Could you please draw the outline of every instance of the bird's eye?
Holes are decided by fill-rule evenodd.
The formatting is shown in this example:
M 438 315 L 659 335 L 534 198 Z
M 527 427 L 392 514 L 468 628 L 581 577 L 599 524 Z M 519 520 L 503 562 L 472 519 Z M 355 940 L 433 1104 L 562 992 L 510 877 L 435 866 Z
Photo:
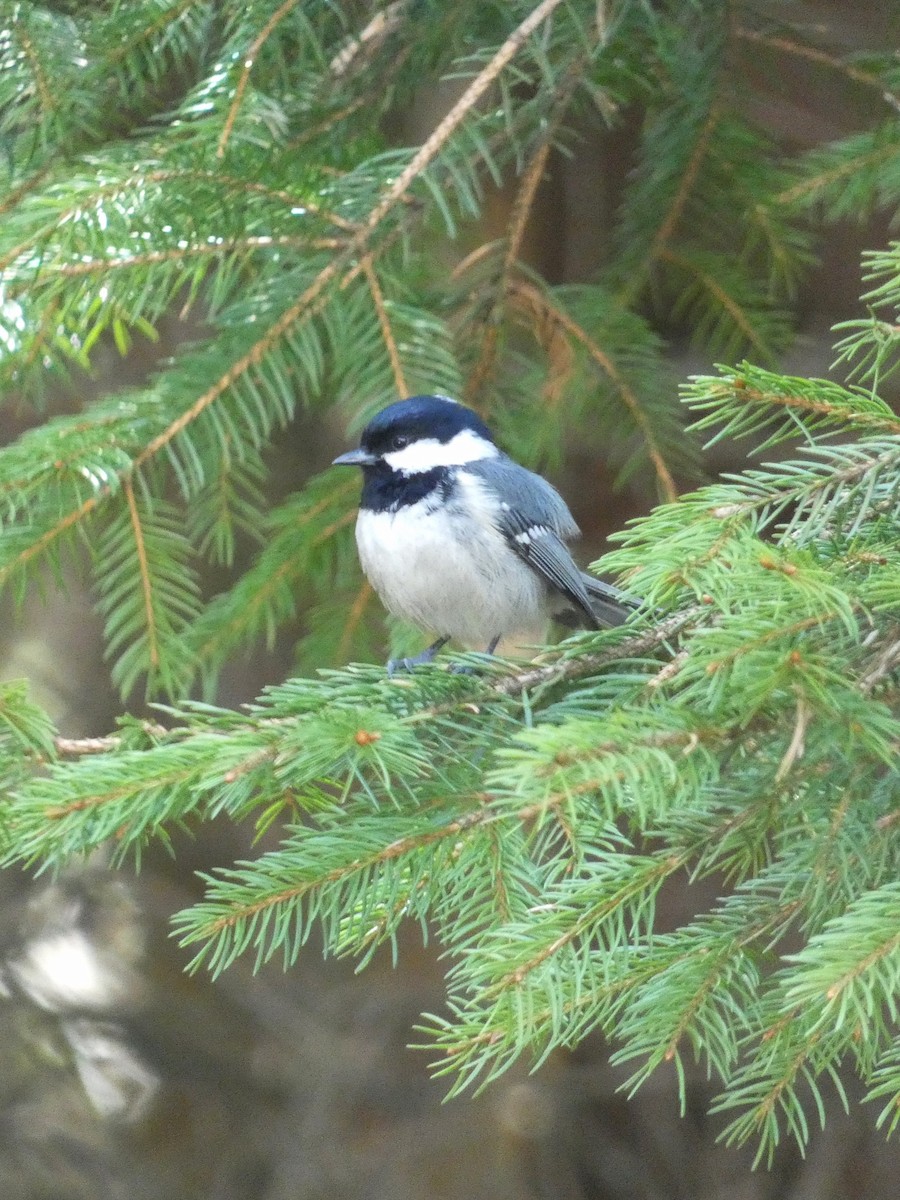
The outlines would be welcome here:
M 408 445 L 410 440 L 408 436 L 401 434 L 395 434 L 391 440 L 391 449 L 395 451 L 404 449 Z

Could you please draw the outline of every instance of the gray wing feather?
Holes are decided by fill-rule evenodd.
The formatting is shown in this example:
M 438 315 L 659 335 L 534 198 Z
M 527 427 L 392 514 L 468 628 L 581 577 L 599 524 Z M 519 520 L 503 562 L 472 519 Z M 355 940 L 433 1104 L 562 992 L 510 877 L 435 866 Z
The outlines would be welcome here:
M 474 474 L 495 493 L 498 501 L 497 526 L 516 553 L 580 611 L 592 626 L 600 624 L 586 586 L 588 581 L 575 564 L 564 542 L 579 536 L 579 530 L 564 501 L 557 491 L 540 476 L 528 471 L 504 455 L 466 464 L 466 470 Z

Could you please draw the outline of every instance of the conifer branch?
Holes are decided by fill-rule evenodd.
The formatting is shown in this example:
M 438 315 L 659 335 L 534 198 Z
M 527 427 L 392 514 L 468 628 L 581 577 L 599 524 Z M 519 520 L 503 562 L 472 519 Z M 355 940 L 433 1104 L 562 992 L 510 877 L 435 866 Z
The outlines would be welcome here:
M 778 193 L 774 198 L 775 203 L 786 206 L 792 205 L 801 200 L 812 197 L 840 181 L 860 175 L 868 168 L 893 159 L 897 154 L 897 145 L 888 141 L 862 150 L 851 157 L 847 157 L 831 166 L 813 175 L 801 179 L 796 183 Z
M 708 271 L 703 269 L 697 261 L 688 255 L 674 250 L 667 246 L 660 246 L 655 253 L 657 258 L 681 269 L 693 276 L 706 292 L 713 298 L 715 302 L 730 318 L 756 352 L 764 358 L 769 358 L 769 349 L 761 339 L 756 329 L 744 310 L 713 275 Z
M 789 38 L 770 35 L 745 27 L 739 27 L 734 31 L 739 39 L 768 47 L 793 56 L 805 58 L 809 61 L 829 67 L 854 82 L 878 91 L 885 103 L 900 112 L 900 96 L 885 86 L 884 81 L 875 74 L 860 69 L 817 47 L 795 41 Z
M 111 493 L 111 488 L 107 486 L 89 497 L 79 505 L 68 512 L 47 529 L 15 556 L 0 567 L 0 586 L 4 585 L 11 577 L 31 560 L 40 555 L 57 540 L 95 511 L 98 507 Z
M 459 99 L 419 149 L 404 170 L 372 210 L 365 224 L 368 230 L 373 230 L 407 192 L 414 181 L 434 159 L 505 68 L 514 58 L 528 38 L 561 4 L 563 0 L 542 0 L 503 43 L 486 66 L 481 70 Z
M 149 42 L 168 27 L 174 24 L 191 8 L 202 5 L 206 0 L 176 0 L 169 7 L 160 12 L 158 16 L 146 26 L 138 30 L 117 44 L 107 54 L 104 61 L 113 67 L 117 62 L 126 60 L 129 54 L 143 42 Z
M 855 1070 L 868 1097 L 900 1095 L 900 1058 L 890 1022 L 900 974 L 896 872 L 900 553 L 900 419 L 876 392 L 895 363 L 898 255 L 889 249 L 867 259 L 876 318 L 851 323 L 840 351 L 869 386 L 791 378 L 741 362 L 684 388 L 698 430 L 763 448 L 791 441 L 792 454 L 676 498 L 675 482 L 694 466 L 663 361 L 663 339 L 688 328 L 707 357 L 777 350 L 788 340 L 793 291 L 816 248 L 803 208 L 820 204 L 823 224 L 897 201 L 896 130 L 889 121 L 801 155 L 762 127 L 761 73 L 733 54 L 734 87 L 719 86 L 726 36 L 825 71 L 833 83 L 897 98 L 887 55 L 857 66 L 840 52 L 725 26 L 716 6 L 626 4 L 612 21 L 589 0 L 482 6 L 468 0 L 425 28 L 405 0 L 374 6 L 353 30 L 334 5 L 313 20 L 299 4 L 142 0 L 138 4 L 21 6 L 36 63 L 20 47 L 0 82 L 8 161 L 0 234 L 0 370 L 31 426 L 0 454 L 0 584 L 25 585 L 39 560 L 67 573 L 88 558 L 113 679 L 126 694 L 150 672 L 149 691 L 170 697 L 163 725 L 128 717 L 104 738 L 61 736 L 20 685 L 0 684 L 0 774 L 4 860 L 55 868 L 99 849 L 116 864 L 185 824 L 227 819 L 267 831 L 267 851 L 205 879 L 206 896 L 176 919 L 179 934 L 215 972 L 246 952 L 292 963 L 315 928 L 326 952 L 367 961 L 407 923 L 430 930 L 447 962 L 447 1007 L 426 1033 L 456 1091 L 602 1030 L 640 1083 L 668 1059 L 683 1080 L 688 1047 L 720 1083 L 733 1139 L 808 1138 L 806 1107 L 828 1076 Z M 577 635 L 523 663 L 469 656 L 389 678 L 380 665 L 383 635 L 348 535 L 358 481 L 324 472 L 276 503 L 268 493 L 267 450 L 301 405 L 351 418 L 417 390 L 472 396 L 497 414 L 500 439 L 526 466 L 558 467 L 561 419 L 625 479 L 639 469 L 670 502 L 632 523 L 600 565 L 643 601 L 623 627 Z M 611 258 L 588 283 L 549 288 L 521 262 L 526 228 L 565 121 L 582 94 L 596 98 L 607 122 L 628 111 L 640 120 Z M 174 347 L 147 386 L 116 397 L 58 406 L 56 383 L 189 309 L 201 321 L 203 344 Z M 214 706 L 216 675 L 226 661 L 298 622 L 300 666 L 239 711 Z M 391 147 L 383 114 L 441 77 L 460 80 L 457 100 L 417 148 Z M 483 212 L 486 180 L 507 181 L 520 172 L 502 241 L 488 246 L 471 224 Z M 683 878 L 689 916 L 662 926 L 655 908 Z M 88 553 L 70 564 L 60 550 L 77 530 Z M 460 244 L 477 248 L 448 275 L 447 256 Z M 208 703 L 182 701 L 199 674 Z M 652 314 L 627 304 L 638 292 L 655 301 Z M 258 546 L 247 566 L 240 538 Z
M 509 293 L 515 267 L 520 257 L 522 244 L 540 184 L 544 177 L 554 138 L 570 104 L 572 96 L 580 81 L 584 64 L 582 58 L 577 58 L 569 67 L 555 98 L 553 107 L 547 119 L 543 135 L 522 175 L 511 210 L 505 237 L 506 245 L 491 305 L 483 319 L 483 331 L 479 356 L 466 384 L 465 397 L 469 404 L 479 395 L 493 372 L 497 353 L 501 315 Z M 454 274 L 459 275 L 464 267 L 460 263 Z
M 107 258 L 71 263 L 55 264 L 44 270 L 53 275 L 68 278 L 105 274 L 112 275 L 123 270 L 130 270 L 169 262 L 180 263 L 194 258 L 217 257 L 228 255 L 236 251 L 275 250 L 283 248 L 340 250 L 345 242 L 334 238 L 311 238 L 298 235 L 258 235 L 224 240 L 218 243 L 203 243 L 135 254 L 129 257 L 112 259 Z M 28 289 L 28 284 L 23 281 L 10 287 L 10 295 L 19 295 Z
M 45 73 L 43 61 L 28 31 L 28 24 L 22 13 L 15 23 L 15 31 L 18 41 L 29 64 L 32 78 L 34 82 L 35 92 L 40 108 L 45 116 L 50 115 L 55 112 L 57 107 L 52 86 Z
M 372 259 L 368 253 L 362 260 L 362 268 L 370 290 L 384 341 L 388 354 L 398 396 L 404 397 L 409 394 L 399 353 L 387 311 L 384 297 Z
M 216 158 L 223 159 L 234 127 L 253 68 L 261 51 L 278 26 L 298 4 L 299 0 L 285 0 L 271 15 L 247 51 L 241 66 L 231 103 L 227 112 L 216 150 Z
M 876 429 L 886 434 L 900 435 L 900 421 L 885 404 L 875 411 L 865 408 L 860 396 L 845 391 L 823 380 L 815 392 L 809 390 L 768 388 L 753 384 L 757 371 L 743 373 L 737 372 L 710 385 L 704 401 L 715 399 L 717 422 L 721 422 L 725 400 L 735 401 L 745 418 L 747 409 L 757 405 L 771 421 L 774 410 L 787 409 L 813 418 L 822 417 L 844 429 L 847 425 Z M 700 403 L 691 398 L 694 393 L 688 392 L 689 402 L 700 408 Z
M 670 501 L 677 499 L 678 490 L 657 441 L 653 427 L 636 392 L 629 385 L 613 361 L 577 322 L 547 295 L 528 282 L 518 280 L 510 285 L 510 290 L 520 303 L 541 314 L 544 319 L 563 330 L 585 348 L 591 359 L 610 380 L 632 417 L 639 431 L 656 474 L 663 496 Z
M 350 605 L 338 649 L 338 658 L 344 662 L 349 657 L 351 644 L 355 633 L 374 597 L 374 591 L 366 579 L 360 586 L 353 601 Z
M 530 35 L 563 0 L 543 0 L 506 40 L 488 64 L 476 77 L 461 97 L 374 207 L 360 229 L 350 239 L 345 250 L 324 267 L 295 303 L 276 320 L 262 338 L 184 411 L 137 456 L 133 468 L 139 469 L 193 422 L 250 369 L 259 364 L 274 344 L 299 321 L 308 319 L 315 311 L 328 285 L 339 276 L 349 259 L 365 248 L 372 233 L 404 196 L 413 182 L 434 158 Z
M 24 198 L 37 190 L 47 179 L 53 170 L 53 163 L 45 163 L 26 177 L 15 187 L 10 189 L 0 200 L 0 215 L 15 210 Z
M 254 594 L 251 600 L 245 600 L 225 625 L 217 624 L 206 639 L 197 645 L 196 652 L 201 661 L 206 661 L 217 643 L 231 644 L 245 636 L 248 629 L 253 627 L 260 611 L 264 610 L 274 594 L 286 583 L 291 583 L 303 567 L 298 557 L 287 557 L 276 569 L 267 571 L 264 584 Z M 294 528 L 298 531 L 307 525 L 315 525 L 322 514 L 326 513 L 345 498 L 349 500 L 357 492 L 355 481 L 347 479 L 332 486 L 323 498 L 294 519 Z M 315 534 L 315 541 L 321 542 L 355 518 L 355 508 L 350 510 Z
M 352 36 L 330 62 L 330 70 L 337 79 L 346 75 L 353 64 L 364 51 L 380 44 L 398 27 L 408 7 L 408 0 L 393 0 L 386 7 L 375 13 L 358 35 Z
M 483 320 L 484 327 L 478 360 L 469 375 L 464 398 L 469 405 L 474 402 L 492 374 L 497 354 L 501 311 L 508 294 L 513 269 L 518 259 L 527 224 L 540 182 L 544 174 L 551 147 L 550 137 L 546 137 L 541 143 L 523 174 L 513 205 L 509 224 L 506 234 L 506 246 L 493 301 Z M 457 278 L 463 269 L 461 263 L 454 271 Z
M 131 480 L 125 479 L 122 486 L 127 505 L 133 533 L 143 599 L 148 645 L 148 658 L 151 670 L 157 671 L 160 658 L 153 593 L 154 589 L 149 567 L 142 523 L 138 509 Z
M 648 256 L 648 265 L 660 259 L 668 260 L 671 241 L 683 217 L 686 206 L 696 184 L 713 135 L 721 118 L 720 106 L 715 102 L 711 105 L 705 120 L 699 129 L 693 150 L 681 174 L 678 188 L 653 240 Z

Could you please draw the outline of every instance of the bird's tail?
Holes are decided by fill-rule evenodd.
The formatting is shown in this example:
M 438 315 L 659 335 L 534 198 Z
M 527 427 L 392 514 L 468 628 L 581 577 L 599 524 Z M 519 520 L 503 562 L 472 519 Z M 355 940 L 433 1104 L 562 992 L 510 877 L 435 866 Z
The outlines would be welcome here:
M 592 576 L 582 573 L 582 580 L 590 599 L 592 609 L 598 624 L 604 627 L 613 627 L 623 624 L 628 616 L 640 606 L 640 600 L 617 588 Z

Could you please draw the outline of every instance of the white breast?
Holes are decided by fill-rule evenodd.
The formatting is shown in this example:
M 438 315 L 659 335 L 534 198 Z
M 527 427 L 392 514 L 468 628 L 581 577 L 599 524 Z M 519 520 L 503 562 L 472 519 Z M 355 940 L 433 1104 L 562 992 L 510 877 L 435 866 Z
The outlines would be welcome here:
M 481 481 L 463 471 L 458 474 L 459 505 L 433 508 L 428 498 L 394 512 L 360 512 L 355 531 L 362 568 L 388 611 L 438 636 L 449 636 L 469 647 L 482 650 L 497 636 L 523 644 L 541 641 L 548 616 L 548 591 L 542 580 L 516 555 L 490 520 L 490 506 Z M 477 519 L 466 521 L 467 538 L 460 538 L 458 506 Z

